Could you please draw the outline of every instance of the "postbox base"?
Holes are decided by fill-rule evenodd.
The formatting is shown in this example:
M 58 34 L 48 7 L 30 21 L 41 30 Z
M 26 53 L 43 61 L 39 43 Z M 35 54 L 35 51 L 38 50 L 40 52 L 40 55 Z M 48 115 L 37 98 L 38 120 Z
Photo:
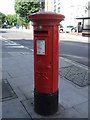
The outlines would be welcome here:
M 57 112 L 58 110 L 58 90 L 54 93 L 47 94 L 43 94 L 38 92 L 34 90 L 34 108 L 35 112 L 41 115 L 51 115 Z

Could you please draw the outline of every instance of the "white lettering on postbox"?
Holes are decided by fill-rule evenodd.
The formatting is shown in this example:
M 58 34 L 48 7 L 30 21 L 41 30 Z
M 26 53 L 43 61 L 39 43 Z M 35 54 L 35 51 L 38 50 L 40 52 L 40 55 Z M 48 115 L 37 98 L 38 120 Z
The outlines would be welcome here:
M 37 40 L 37 55 L 45 55 L 45 40 Z

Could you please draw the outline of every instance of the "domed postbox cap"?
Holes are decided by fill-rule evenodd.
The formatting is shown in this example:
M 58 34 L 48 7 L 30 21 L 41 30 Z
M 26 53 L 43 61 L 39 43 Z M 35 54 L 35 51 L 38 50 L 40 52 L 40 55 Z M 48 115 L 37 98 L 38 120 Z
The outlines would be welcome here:
M 62 21 L 63 19 L 64 21 L 65 16 L 64 15 L 52 12 L 39 12 L 31 14 L 28 16 L 28 20 L 33 22 L 37 22 L 39 23 L 42 22 L 40 23 L 52 22 L 50 23 L 54 22 L 58 22 L 58 23 Z

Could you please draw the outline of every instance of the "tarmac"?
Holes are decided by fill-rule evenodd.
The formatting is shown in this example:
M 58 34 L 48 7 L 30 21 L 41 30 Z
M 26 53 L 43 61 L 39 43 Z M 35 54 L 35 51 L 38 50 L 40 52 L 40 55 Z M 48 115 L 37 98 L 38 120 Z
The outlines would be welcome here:
M 0 71 L 2 68 L 2 72 L 1 70 L 0 73 L 2 73 L 2 81 L 0 77 L 0 86 L 2 86 L 2 96 L 0 96 L 0 106 L 2 103 L 2 118 L 28 118 L 32 120 L 36 118 L 88 118 L 89 114 L 88 107 L 89 98 L 88 97 L 90 93 L 90 88 L 88 91 L 88 89 L 90 86 L 90 80 L 88 80 L 88 67 L 64 58 L 63 57 L 59 57 L 59 75 L 58 73 L 59 78 L 58 82 L 59 94 L 59 108 L 57 112 L 53 115 L 47 116 L 42 116 L 36 113 L 35 114 L 34 107 L 34 58 L 33 51 L 31 52 L 3 52 L 2 57 L 1 55 L 0 61 L 2 58 L 2 66 L 0 65 L 1 66 Z

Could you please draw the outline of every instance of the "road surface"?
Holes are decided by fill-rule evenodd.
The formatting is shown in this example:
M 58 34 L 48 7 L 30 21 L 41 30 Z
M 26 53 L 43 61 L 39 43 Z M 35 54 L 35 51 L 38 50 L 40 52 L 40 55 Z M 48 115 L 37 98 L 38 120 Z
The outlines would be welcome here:
M 2 51 L 5 52 L 32 52 L 33 50 L 33 41 L 30 33 L 21 32 L 19 31 L 20 32 L 15 31 L 11 30 L 13 31 L 4 30 L 3 32 L 1 30 L 0 33 L 1 35 L 1 31 L 2 33 L 2 39 L 3 37 L 2 46 Z M 73 41 L 73 38 L 71 42 L 68 38 L 67 38 L 66 42 L 65 40 L 63 41 L 60 37 L 59 46 L 59 56 L 64 57 L 68 59 L 72 60 L 79 63 L 90 67 L 88 64 L 88 53 L 90 46 L 89 48 L 89 44 L 86 43 Z

